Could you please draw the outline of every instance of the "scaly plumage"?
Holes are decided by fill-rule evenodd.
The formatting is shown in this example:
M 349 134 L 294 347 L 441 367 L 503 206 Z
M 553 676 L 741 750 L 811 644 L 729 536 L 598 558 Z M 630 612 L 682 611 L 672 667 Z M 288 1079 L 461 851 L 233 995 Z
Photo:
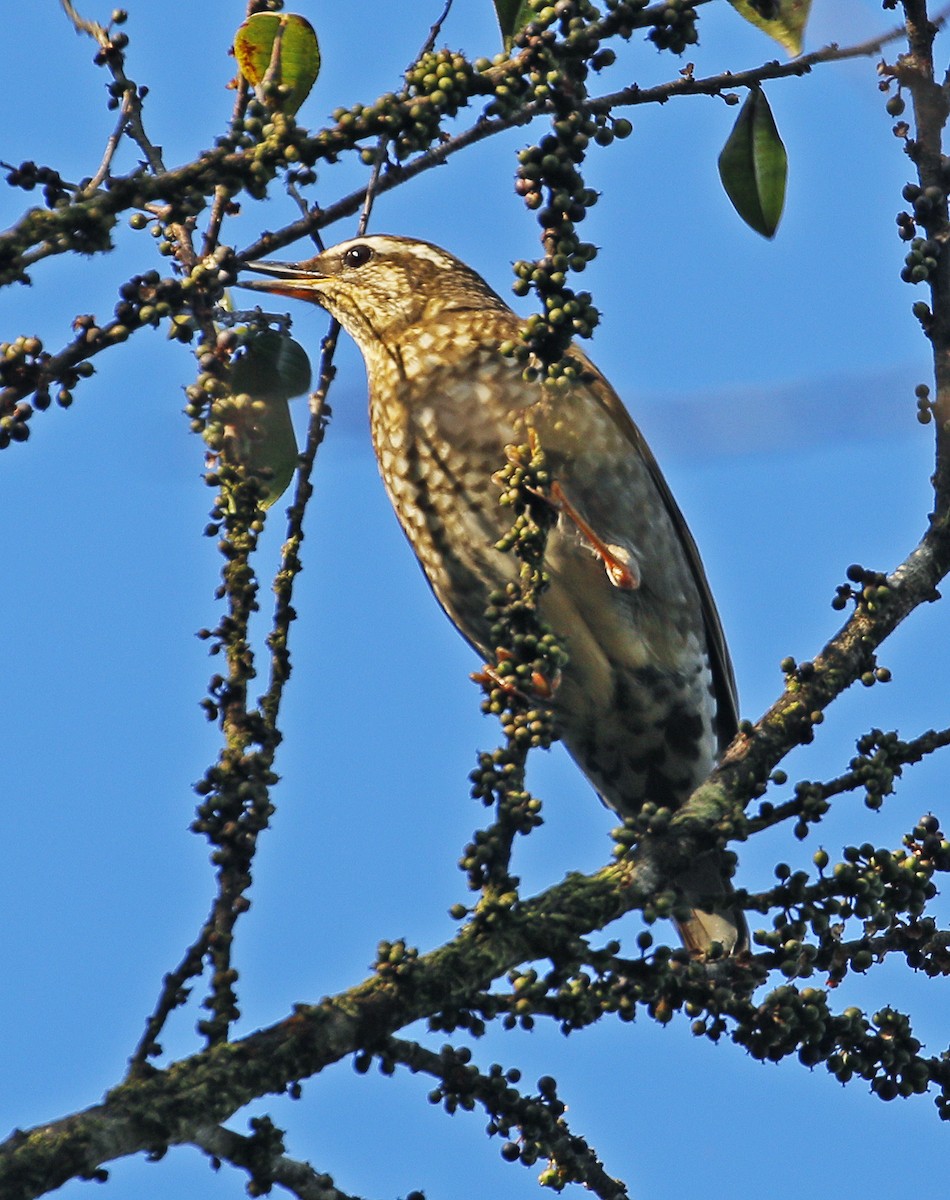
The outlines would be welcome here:
M 646 801 L 676 808 L 707 775 L 737 726 L 735 685 L 724 637 L 696 546 L 645 441 L 607 381 L 576 346 L 572 352 L 586 370 L 567 393 L 524 381 L 520 365 L 499 353 L 499 344 L 518 338 L 522 321 L 476 273 L 444 250 L 427 243 L 378 234 L 347 241 L 299 264 L 257 262 L 247 266 L 271 277 L 244 285 L 320 304 L 340 321 L 364 355 L 369 381 L 372 436 L 382 477 L 398 518 L 442 607 L 466 639 L 486 658 L 492 655 L 485 613 L 488 594 L 516 575 L 517 563 L 494 546 L 511 524 L 490 478 L 504 462 L 504 446 L 524 440 L 524 425 L 533 427 L 566 503 L 549 535 L 545 563 L 551 582 L 541 601 L 542 615 L 565 642 L 570 659 L 553 700 L 558 735 L 606 804 L 622 816 L 636 813 Z M 730 902 L 731 887 L 717 855 L 707 855 L 676 881 L 688 902 L 708 898 L 677 926 L 687 948 L 704 953 L 716 940 L 730 953 L 746 945 L 745 920 Z

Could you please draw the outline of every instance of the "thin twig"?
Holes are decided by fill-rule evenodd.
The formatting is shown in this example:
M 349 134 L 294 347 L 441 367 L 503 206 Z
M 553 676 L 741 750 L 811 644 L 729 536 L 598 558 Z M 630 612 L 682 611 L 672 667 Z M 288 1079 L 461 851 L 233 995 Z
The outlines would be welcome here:
M 310 216 L 311 209 L 304 197 L 301 195 L 289 174 L 285 186 L 287 193 L 297 206 L 303 218 Z M 318 229 L 313 229 L 309 234 L 317 249 L 321 253 L 325 248 L 322 236 Z M 316 210 L 320 206 L 314 206 Z
M 158 1039 L 171 1013 L 187 1001 L 188 995 L 185 989 L 189 981 L 202 975 L 204 959 L 214 929 L 213 912 L 202 928 L 196 940 L 186 951 L 178 965 L 164 977 L 162 989 L 152 1012 L 146 1021 L 145 1031 L 129 1060 L 129 1076 L 133 1077 L 145 1067 L 149 1059 L 159 1053 Z
M 329 415 L 327 394 L 335 374 L 333 359 L 340 330 L 339 324 L 333 319 L 322 344 L 321 360 L 317 387 L 310 399 L 310 418 L 305 448 L 300 455 L 294 499 L 288 510 L 288 528 L 273 586 L 276 599 L 271 631 L 267 639 L 271 654 L 268 688 L 259 701 L 261 713 L 270 728 L 275 730 L 284 688 L 291 671 L 288 638 L 294 613 L 292 605 L 294 583 L 302 567 L 299 553 L 304 537 L 303 521 L 313 489 L 311 479 L 317 452 L 324 438 Z
M 815 799 L 827 799 L 863 788 L 868 784 L 868 774 L 859 770 L 852 770 L 826 782 L 805 782 L 801 786 L 809 790 L 807 798 L 797 796 L 785 802 L 772 806 L 767 813 L 750 819 L 745 832 L 750 836 L 800 814 Z M 939 731 L 931 731 L 886 751 L 883 764 L 899 775 L 901 767 L 918 764 L 924 757 L 938 749 L 950 746 L 950 728 Z
M 216 187 L 202 246 L 202 257 L 206 257 L 212 253 L 217 246 L 221 228 L 230 198 L 230 190 L 220 184 Z M 239 74 L 235 101 L 231 119 L 232 129 L 241 121 L 246 110 L 249 98 L 249 86 L 244 76 Z
M 194 1131 L 193 1143 L 214 1159 L 227 1161 L 236 1167 L 249 1172 L 254 1182 L 261 1182 L 262 1175 L 267 1183 L 278 1184 L 300 1200 L 358 1200 L 354 1197 L 337 1189 L 331 1177 L 316 1171 L 309 1163 L 293 1159 L 281 1153 L 275 1153 L 263 1162 L 260 1141 L 218 1125 L 198 1128 Z
M 443 11 L 429 30 L 429 34 L 421 50 L 419 57 L 432 50 L 446 20 L 452 8 L 454 0 L 445 0 Z
M 356 235 L 360 237 L 364 235 L 368 226 L 373 204 L 379 188 L 382 166 L 385 159 L 389 139 L 387 135 L 382 135 L 377 143 L 371 175 L 366 187 Z
M 897 27 L 886 33 L 857 44 L 842 48 L 835 43 L 783 63 L 776 60 L 741 72 L 726 71 L 714 76 L 695 78 L 691 75 L 680 75 L 666 83 L 642 89 L 636 84 L 613 93 L 609 93 L 591 100 L 591 109 L 604 111 L 617 107 L 655 103 L 663 103 L 677 95 L 717 95 L 734 88 L 749 88 L 767 81 L 809 74 L 814 65 L 872 56 L 904 33 L 903 27 Z
M 382 134 L 377 142 L 371 174 L 366 188 L 356 236 L 361 237 L 366 233 L 375 197 L 378 191 L 381 173 L 390 139 L 389 134 Z M 415 63 L 433 49 L 435 42 L 452 7 L 453 0 L 447 0 L 440 15 L 430 29 L 428 35 L 416 57 Z M 411 69 L 414 63 L 406 70 Z
M 77 33 L 85 33 L 94 38 L 101 45 L 108 44 L 108 33 L 100 23 L 83 18 L 76 10 L 71 0 L 61 0 L 62 7 L 76 29 Z
M 131 111 L 131 104 L 130 95 L 127 91 L 123 96 L 120 108 L 120 113 L 115 127 L 107 142 L 104 154 L 99 168 L 86 186 L 78 193 L 79 197 L 84 198 L 91 196 L 101 185 L 110 173 L 111 165 L 127 127 Z
M 501 1091 L 496 1082 L 448 1051 L 448 1059 L 413 1041 L 391 1037 L 384 1043 L 383 1052 L 407 1066 L 412 1073 L 422 1072 L 445 1084 L 448 1094 L 453 1092 L 452 1081 L 461 1078 L 459 1092 L 478 1100 L 493 1120 L 512 1130 L 527 1127 L 526 1138 L 539 1144 L 542 1154 L 549 1157 L 560 1177 L 558 1191 L 568 1182 L 582 1183 L 594 1195 L 604 1200 L 624 1200 L 629 1194 L 622 1181 L 609 1175 L 594 1150 L 585 1139 L 571 1132 L 563 1116 L 544 1099 L 524 1096 L 509 1083 Z
M 154 176 L 166 175 L 166 168 L 161 151 L 149 138 L 144 126 L 141 92 L 124 70 L 124 56 L 113 47 L 108 29 L 97 22 L 87 20 L 81 17 L 70 0 L 61 0 L 64 9 L 78 31 L 86 33 L 94 39 L 104 52 L 111 48 L 114 52 L 103 55 L 105 64 L 122 91 L 124 116 L 121 127 L 141 149 Z M 188 225 L 173 221 L 168 227 L 168 232 L 178 245 L 177 255 L 184 269 L 189 272 L 197 261 Z M 85 198 L 89 188 L 80 195 Z

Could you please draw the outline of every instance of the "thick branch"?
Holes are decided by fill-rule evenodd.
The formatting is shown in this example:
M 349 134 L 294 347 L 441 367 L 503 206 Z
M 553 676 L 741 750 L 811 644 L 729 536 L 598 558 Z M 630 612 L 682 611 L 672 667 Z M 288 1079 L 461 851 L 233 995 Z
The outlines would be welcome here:
M 937 586 L 950 570 L 950 531 L 945 524 L 933 526 L 908 558 L 887 579 L 886 591 L 872 607 L 862 602 L 838 633 L 829 641 L 806 671 L 799 667 L 797 676 L 754 727 L 743 726 L 708 783 L 700 787 L 690 800 L 673 818 L 673 827 L 686 827 L 697 820 L 709 824 L 735 822 L 757 783 L 765 781 L 771 771 L 794 746 L 809 742 L 825 708 L 873 666 L 875 650 L 918 605 L 938 599 Z
M 256 1097 L 285 1091 L 289 1082 L 306 1078 L 362 1047 L 375 1045 L 391 1033 L 450 1006 L 464 1007 L 466 1001 L 520 962 L 546 956 L 569 932 L 585 933 L 604 926 L 648 898 L 634 867 L 626 861 L 589 876 L 574 875 L 493 924 L 490 938 L 470 923 L 449 944 L 419 958 L 408 975 L 397 981 L 372 977 L 347 992 L 313 1005 L 301 1005 L 293 1015 L 240 1041 L 220 1044 L 159 1071 L 127 1080 L 111 1091 L 103 1103 L 26 1133 L 17 1132 L 0 1147 L 0 1194 L 7 1200 L 28 1200 L 54 1189 L 71 1178 L 88 1176 L 104 1163 L 142 1151 L 196 1141 L 197 1132 L 222 1121 Z

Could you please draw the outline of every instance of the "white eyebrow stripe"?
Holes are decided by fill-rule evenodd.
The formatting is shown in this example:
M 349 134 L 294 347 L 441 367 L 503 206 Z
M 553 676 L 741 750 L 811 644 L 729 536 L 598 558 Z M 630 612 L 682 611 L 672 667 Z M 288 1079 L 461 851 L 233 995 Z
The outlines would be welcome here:
M 413 249 L 414 256 L 425 259 L 442 269 L 450 268 L 454 265 L 451 259 L 441 251 L 436 248 L 423 243 L 417 243 Z
M 377 234 L 351 239 L 338 245 L 336 249 L 343 253 L 351 245 L 366 244 L 383 253 L 388 250 L 393 252 L 406 251 L 406 243 L 395 237 Z M 442 270 L 451 269 L 457 264 L 452 257 L 437 247 L 421 242 L 412 242 L 410 249 L 413 257 L 426 260 Z

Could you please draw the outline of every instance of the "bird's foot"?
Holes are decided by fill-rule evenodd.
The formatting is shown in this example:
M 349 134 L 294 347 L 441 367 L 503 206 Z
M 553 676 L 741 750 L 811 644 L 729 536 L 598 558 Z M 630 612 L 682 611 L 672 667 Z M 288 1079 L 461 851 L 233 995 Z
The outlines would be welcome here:
M 528 703 L 535 700 L 550 701 L 560 687 L 561 675 L 558 670 L 551 679 L 539 671 L 533 671 L 530 678 L 531 689 L 530 693 L 516 683 L 510 676 L 502 675 L 494 664 L 484 664 L 481 671 L 472 673 L 470 678 L 479 685 L 497 688 Z M 513 657 L 510 652 L 502 649 L 498 653 L 499 662 L 511 661 Z
M 592 553 L 602 563 L 612 584 L 622 590 L 636 590 L 640 585 L 641 580 L 638 572 L 624 549 L 605 542 L 581 515 L 568 498 L 562 486 L 555 479 L 546 491 L 529 489 L 536 495 L 562 514 L 573 524 Z

